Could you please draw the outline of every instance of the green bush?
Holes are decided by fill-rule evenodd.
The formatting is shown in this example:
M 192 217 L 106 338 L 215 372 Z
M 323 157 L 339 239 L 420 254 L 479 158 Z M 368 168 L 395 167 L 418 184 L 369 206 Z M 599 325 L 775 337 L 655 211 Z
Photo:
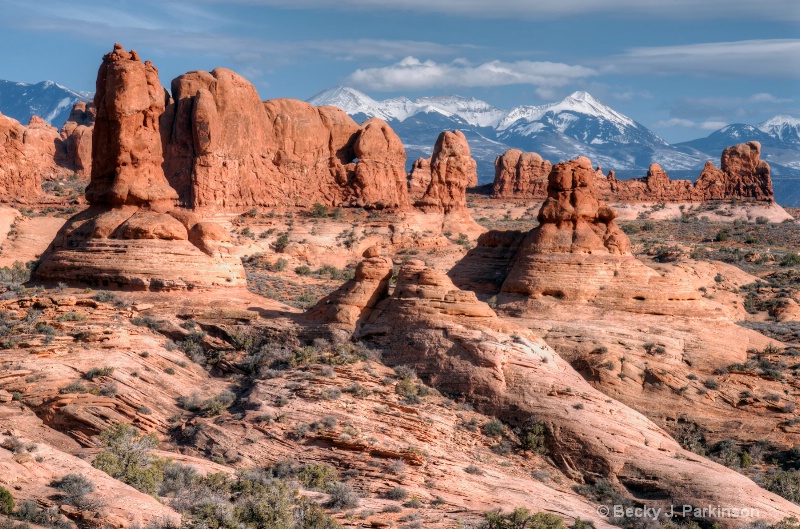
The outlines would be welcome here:
M 10 514 L 14 511 L 15 505 L 14 499 L 10 492 L 4 487 L 0 486 L 0 513 L 5 514 Z
M 128 424 L 121 423 L 104 430 L 100 435 L 100 440 L 105 449 L 97 455 L 93 462 L 93 466 L 115 478 L 147 494 L 155 494 L 163 480 L 163 473 L 164 461 L 152 455 L 151 450 L 158 446 L 158 440 L 155 434 L 143 435 L 134 427 Z
M 306 488 L 313 489 L 326 490 L 328 486 L 338 480 L 338 473 L 336 469 L 328 465 L 322 464 L 308 464 L 303 467 L 298 476 L 300 481 Z
M 504 434 L 505 430 L 504 426 L 502 422 L 496 419 L 492 419 L 483 425 L 482 430 L 483 434 L 490 437 L 495 437 L 500 436 Z
M 114 367 L 107 366 L 100 368 L 92 368 L 83 375 L 86 380 L 93 380 L 94 378 L 111 376 L 114 371 Z
M 497 511 L 489 512 L 485 514 L 485 521 L 482 527 L 484 529 L 565 529 L 563 519 L 554 514 L 539 512 L 532 515 L 526 508 L 518 508 L 508 514 L 503 514 Z

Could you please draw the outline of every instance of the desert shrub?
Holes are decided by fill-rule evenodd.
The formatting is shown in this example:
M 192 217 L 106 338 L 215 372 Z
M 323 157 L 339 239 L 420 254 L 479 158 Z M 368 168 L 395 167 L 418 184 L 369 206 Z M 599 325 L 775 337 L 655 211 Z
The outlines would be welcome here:
M 340 482 L 333 482 L 327 487 L 327 491 L 330 495 L 328 500 L 325 505 L 326 507 L 339 510 L 342 509 L 354 508 L 358 506 L 360 502 L 360 498 L 355 492 L 350 485 Z
M 321 506 L 306 497 L 302 496 L 299 499 L 293 513 L 295 525 L 295 529 L 341 529 L 341 525 L 336 521 L 324 512 Z
M 79 321 L 86 321 L 86 316 L 82 314 L 72 311 L 60 315 L 58 320 L 62 322 Z
M 780 266 L 788 267 L 789 266 L 800 266 L 800 254 L 795 253 L 793 252 L 789 252 L 784 256 L 780 262 Z
M 270 266 L 270 270 L 274 272 L 280 272 L 285 270 L 288 265 L 288 261 L 283 258 L 279 258 Z
M 14 499 L 10 492 L 4 487 L 0 486 L 0 513 L 5 514 L 11 514 L 15 508 L 15 504 Z
M 115 293 L 107 291 L 99 291 L 94 297 L 95 300 L 101 302 L 115 302 L 118 300 L 118 296 Z
M 312 271 L 310 267 L 306 265 L 297 266 L 294 270 L 297 275 L 306 276 L 311 275 Z
M 309 464 L 303 466 L 302 470 L 299 472 L 298 477 L 300 481 L 306 488 L 313 489 L 326 490 L 332 483 L 337 481 L 338 477 L 338 473 L 336 469 L 328 465 L 322 464 Z
M 158 496 L 174 496 L 183 491 L 188 489 L 194 485 L 197 479 L 198 474 L 194 467 L 171 461 L 163 465 L 163 479 L 159 487 L 158 492 Z
M 385 495 L 387 499 L 399 501 L 406 499 L 408 497 L 408 493 L 406 489 L 400 486 L 396 486 L 388 491 Z
M 704 382 L 704 386 L 709 389 L 715 390 L 719 388 L 719 382 L 715 379 L 712 377 L 708 377 Z
M 793 469 L 790 470 L 774 470 L 763 477 L 763 486 L 768 490 L 781 496 L 786 499 L 800 505 L 800 471 Z
M 234 515 L 236 520 L 247 527 L 267 527 L 279 529 L 293 529 L 294 516 L 293 509 L 293 491 L 284 483 L 280 481 L 274 481 L 266 485 L 256 481 L 240 480 L 233 486 L 239 494 L 234 507 Z
M 99 368 L 92 368 L 82 376 L 87 380 L 92 380 L 95 378 L 106 376 L 110 376 L 114 373 L 114 368 L 109 366 Z
M 510 513 L 504 514 L 498 511 L 486 512 L 485 519 L 481 529 L 565 529 L 563 519 L 554 514 L 539 512 L 532 515 L 526 508 L 518 508 Z
M 273 250 L 278 253 L 283 253 L 289 243 L 289 238 L 287 233 L 282 233 L 284 234 L 279 235 L 275 242 L 272 245 Z
M 133 325 L 144 327 L 157 331 L 161 327 L 162 322 L 150 316 L 137 316 L 130 320 Z
M 496 437 L 504 434 L 505 430 L 503 423 L 497 419 L 492 419 L 483 425 L 482 429 L 482 433 L 487 436 L 492 437 Z
M 470 465 L 463 470 L 469 474 L 476 475 L 482 475 L 484 474 L 483 470 L 478 467 L 474 465 Z
M 58 389 L 60 394 L 79 393 L 86 393 L 88 390 L 82 382 L 78 380 L 79 381 L 74 381 Z
M 317 218 L 324 218 L 328 217 L 329 211 L 329 207 L 320 203 L 314 203 L 311 208 L 310 213 L 312 217 Z
M 94 484 L 84 476 L 72 473 L 66 475 L 59 479 L 51 482 L 49 486 L 59 489 L 63 494 L 62 501 L 67 504 L 82 508 L 87 506 L 85 495 L 95 490 Z
M 121 423 L 104 430 L 100 435 L 100 440 L 105 449 L 97 455 L 93 462 L 93 466 L 115 478 L 147 494 L 155 494 L 163 479 L 163 461 L 155 457 L 150 453 L 158 444 L 158 440 L 155 434 L 143 435 L 134 427 L 128 424 Z
M 404 473 L 407 469 L 406 463 L 401 459 L 392 459 L 387 466 L 387 470 L 391 473 L 397 475 Z
M 547 429 L 543 423 L 535 419 L 531 419 L 519 430 L 518 435 L 520 439 L 520 449 L 540 454 L 547 454 L 546 441 Z

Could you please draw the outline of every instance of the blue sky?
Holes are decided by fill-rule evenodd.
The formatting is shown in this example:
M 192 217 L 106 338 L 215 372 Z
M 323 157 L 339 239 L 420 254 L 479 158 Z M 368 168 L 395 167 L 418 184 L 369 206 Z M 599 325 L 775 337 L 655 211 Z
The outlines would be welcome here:
M 580 88 L 674 142 L 704 136 L 728 122 L 757 123 L 782 112 L 800 118 L 800 0 L 413 0 L 272 0 L 118 1 L 0 0 L 0 78 L 31 83 L 50 79 L 77 90 L 92 90 L 100 57 L 118 41 L 156 64 L 163 84 L 186 71 L 224 66 L 239 72 L 253 82 L 263 98 L 290 97 L 305 99 L 324 89 L 340 84 L 357 87 L 375 98 L 452 94 L 477 97 L 501 108 L 552 102 Z

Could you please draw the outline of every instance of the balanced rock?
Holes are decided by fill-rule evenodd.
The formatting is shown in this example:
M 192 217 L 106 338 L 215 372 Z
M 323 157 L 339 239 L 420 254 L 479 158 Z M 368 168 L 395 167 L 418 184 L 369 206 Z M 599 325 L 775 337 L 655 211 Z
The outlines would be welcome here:
M 539 154 L 532 152 L 523 152 L 517 149 L 510 149 L 495 159 L 495 177 L 492 196 L 506 198 L 522 197 L 543 198 L 547 196 L 548 176 L 552 167 L 550 162 L 542 159 Z
M 760 142 L 753 141 L 725 148 L 721 156 L 721 169 L 716 168 L 708 161 L 694 186 L 702 193 L 705 200 L 716 200 L 729 198 L 748 199 L 763 201 L 774 201 L 774 194 L 771 181 L 769 164 L 765 161 L 760 159 L 761 147 Z
M 91 180 L 86 192 L 91 207 L 68 220 L 49 248 L 36 272 L 40 280 L 80 282 L 95 285 L 151 290 L 244 285 L 245 277 L 241 262 L 219 244 L 224 238 L 215 230 L 202 227 L 195 215 L 173 207 L 179 195 L 168 183 L 164 174 L 159 119 L 165 108 L 165 93 L 159 81 L 156 68 L 149 62 L 141 63 L 135 51 L 127 52 L 118 43 L 112 52 L 106 55 L 99 70 L 94 104 L 98 111 L 93 132 Z

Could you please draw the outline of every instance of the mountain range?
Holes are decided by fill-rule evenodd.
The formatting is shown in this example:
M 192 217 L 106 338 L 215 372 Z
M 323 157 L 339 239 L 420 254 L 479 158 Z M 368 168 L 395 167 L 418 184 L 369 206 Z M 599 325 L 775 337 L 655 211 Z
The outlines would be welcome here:
M 13 118 L 24 124 L 28 123 L 32 115 L 39 116 L 49 123 L 60 128 L 67 119 L 74 104 L 79 101 L 87 101 L 92 97 L 91 93 L 77 92 L 51 81 L 45 81 L 35 84 L 29 84 L 0 80 L 0 113 Z
M 358 121 L 377 116 L 389 122 L 406 147 L 409 167 L 416 158 L 429 156 L 441 130 L 458 129 L 465 133 L 478 166 L 480 184 L 493 181 L 495 158 L 507 149 L 514 148 L 536 152 L 554 163 L 584 155 L 605 169 L 613 169 L 620 179 L 643 176 L 651 163 L 659 163 L 674 178 L 695 178 L 708 159 L 718 164 L 721 151 L 729 145 L 754 140 L 762 143 L 762 156 L 772 166 L 776 199 L 783 205 L 800 206 L 800 119 L 784 115 L 776 116 L 760 124 L 731 124 L 712 133 L 707 137 L 671 145 L 643 125 L 602 103 L 585 91 L 577 91 L 558 102 L 537 106 L 522 105 L 506 111 L 475 98 L 454 95 L 423 97 L 413 100 L 401 97 L 379 101 L 354 88 L 338 86 L 319 93 L 308 101 L 313 104 L 338 106 Z M 58 127 L 63 124 L 75 102 L 90 99 L 92 94 L 74 91 L 51 81 L 29 84 L 0 80 L 0 112 L 26 124 L 33 114 Z

